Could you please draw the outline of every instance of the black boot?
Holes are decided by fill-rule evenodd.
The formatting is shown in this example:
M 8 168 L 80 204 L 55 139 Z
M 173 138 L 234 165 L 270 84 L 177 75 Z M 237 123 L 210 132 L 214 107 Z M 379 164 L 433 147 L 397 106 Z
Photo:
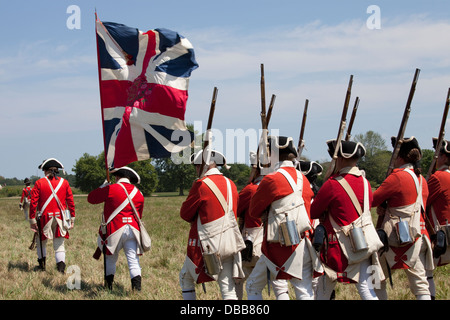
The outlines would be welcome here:
M 112 290 L 112 286 L 114 281 L 114 274 L 110 274 L 112 275 L 107 275 L 105 278 L 106 285 L 109 290 Z
M 141 276 L 139 275 L 140 276 L 136 276 L 131 279 L 132 290 L 135 291 L 133 290 L 141 291 Z
M 64 261 L 61 261 L 56 264 L 57 268 L 57 269 L 60 273 L 64 274 L 66 265 Z
M 45 271 L 46 265 L 46 257 L 44 257 L 40 259 L 38 258 L 39 267 L 41 271 Z

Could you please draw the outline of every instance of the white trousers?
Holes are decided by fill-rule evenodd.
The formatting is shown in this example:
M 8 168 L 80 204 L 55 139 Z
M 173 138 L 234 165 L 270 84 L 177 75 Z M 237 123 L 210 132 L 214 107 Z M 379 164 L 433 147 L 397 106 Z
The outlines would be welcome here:
M 305 250 L 303 260 L 302 279 L 293 278 L 289 280 L 279 280 L 280 279 L 271 280 L 272 287 L 277 300 L 289 300 L 288 287 L 288 281 L 290 282 L 294 289 L 296 298 L 298 300 L 314 300 L 313 283 L 312 279 L 313 273 L 312 261 L 308 250 Z M 258 261 L 249 277 L 248 277 L 246 286 L 247 296 L 249 300 L 258 300 L 262 299 L 262 291 L 267 284 L 268 272 L 267 266 L 265 260 L 268 257 L 262 256 Z
M 236 292 L 236 285 L 235 280 L 232 275 L 233 273 L 233 266 L 234 260 L 233 255 L 229 257 L 221 260 L 221 263 L 223 268 L 219 274 L 217 281 L 223 300 L 237 300 L 238 298 Z M 182 292 L 183 298 L 185 300 L 196 300 L 195 287 L 196 282 L 186 266 L 186 260 L 180 272 L 179 277 L 179 281 Z
M 53 238 L 53 248 L 55 253 L 55 257 L 56 263 L 63 261 L 64 263 L 65 259 L 65 256 L 64 237 Z M 36 242 L 37 257 L 40 259 L 47 256 L 47 245 L 48 239 L 41 241 L 38 240 Z M 41 252 L 41 243 L 42 242 L 42 255 Z
M 116 264 L 118 260 L 120 250 L 123 249 L 127 260 L 130 275 L 130 279 L 141 275 L 141 268 L 139 262 L 139 257 L 137 254 L 137 242 L 131 229 L 128 224 L 124 230 L 115 251 L 113 255 L 106 255 L 106 275 L 114 275 L 116 271 Z
M 368 280 L 371 274 L 368 272 L 370 265 L 370 260 L 366 259 L 360 263 L 360 268 L 359 281 L 355 285 L 362 300 L 378 300 L 378 299 L 372 284 Z M 317 300 L 330 300 L 331 295 L 338 281 L 331 281 L 329 277 L 325 274 L 319 278 L 317 289 Z

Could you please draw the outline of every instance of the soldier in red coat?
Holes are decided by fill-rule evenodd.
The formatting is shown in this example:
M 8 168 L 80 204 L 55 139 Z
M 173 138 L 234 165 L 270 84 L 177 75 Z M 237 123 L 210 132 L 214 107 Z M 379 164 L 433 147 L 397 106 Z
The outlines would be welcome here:
M 237 224 L 236 212 L 238 205 L 238 194 L 235 184 L 218 170 L 217 166 L 226 166 L 226 159 L 222 154 L 216 151 L 211 151 L 210 161 L 206 160 L 206 173 L 199 179 L 194 182 L 186 199 L 183 203 L 180 212 L 180 217 L 191 225 L 188 241 L 186 258 L 179 277 L 183 300 L 196 300 L 195 284 L 217 280 L 223 300 L 237 300 L 236 282 L 244 277 L 240 252 L 245 246 Z M 200 176 L 201 159 L 203 152 L 201 151 L 192 157 L 191 161 L 196 167 L 197 172 Z M 216 259 L 217 264 L 208 264 L 212 259 Z
M 55 258 L 58 271 L 64 273 L 65 267 L 65 253 L 64 240 L 69 238 L 69 230 L 73 228 L 75 217 L 75 206 L 71 189 L 67 180 L 57 176 L 59 169 L 64 169 L 63 165 L 56 159 L 51 158 L 44 161 L 38 168 L 44 171 L 45 177 L 36 181 L 31 193 L 29 220 L 31 228 L 34 232 L 38 232 L 40 237 L 37 242 L 37 251 L 39 267 L 44 271 L 46 264 L 46 248 L 48 239 L 52 239 L 55 253 Z
M 247 248 L 241 252 L 245 277 L 237 286 L 237 290 L 239 299 L 242 299 L 243 295 L 243 289 L 244 283 L 252 271 L 261 254 L 261 249 L 264 231 L 261 219 L 250 216 L 249 212 L 250 202 L 260 183 L 263 177 L 259 168 L 259 164 L 256 160 L 256 155 L 253 151 L 250 155 L 250 160 L 254 174 L 251 181 L 239 192 L 239 197 L 237 215 L 239 219 L 239 223 L 243 238 Z
M 246 288 L 248 299 L 253 300 L 262 299 L 262 291 L 269 279 L 273 287 L 277 300 L 285 300 L 289 299 L 286 282 L 287 279 L 293 285 L 297 299 L 313 299 L 312 279 L 323 272 L 320 262 L 310 242 L 309 235 L 312 229 L 309 213 L 310 205 L 313 194 L 308 180 L 294 166 L 292 159 L 296 157 L 297 153 L 291 137 L 270 137 L 269 141 L 271 152 L 271 160 L 276 171 L 264 176 L 255 193 L 251 199 L 249 213 L 251 217 L 261 219 L 265 225 L 261 256 L 247 280 Z
M 25 220 L 28 220 L 29 214 L 29 209 L 31 198 L 31 189 L 32 191 L 31 185 L 30 187 L 31 182 L 29 178 L 25 178 L 24 181 L 25 186 L 22 191 L 21 199 L 19 204 L 19 208 L 23 210 L 25 216 Z
M 373 206 L 378 208 L 377 212 L 382 220 L 381 228 L 386 232 L 389 244 L 389 250 L 383 253 L 382 260 L 391 270 L 403 269 L 407 275 L 410 289 L 417 299 L 430 300 L 429 286 L 426 277 L 426 270 L 434 269 L 430 238 L 425 226 L 424 214 L 428 196 L 428 188 L 426 180 L 422 177 L 419 165 L 422 153 L 416 138 L 405 138 L 402 144 L 392 172 L 374 193 L 373 198 Z M 387 299 L 386 286 L 385 280 L 377 294 L 380 299 Z M 392 137 L 392 143 L 394 146 L 396 137 Z
M 139 255 L 143 255 L 143 250 L 140 243 L 140 228 L 133 207 L 129 200 L 131 199 L 141 220 L 144 204 L 144 197 L 140 191 L 134 184 L 140 184 L 140 177 L 134 170 L 128 167 L 121 167 L 110 171 L 115 177 L 117 183 L 111 184 L 107 183 L 89 193 L 87 200 L 92 204 L 104 203 L 103 218 L 101 227 L 99 228 L 98 247 L 95 257 L 100 257 L 99 253 L 103 251 L 105 255 L 105 280 L 108 288 L 111 290 L 113 285 L 117 262 L 120 250 L 123 250 L 127 259 L 132 288 L 134 290 L 141 291 L 141 268 L 139 262 Z
M 378 259 L 377 252 L 382 246 L 373 224 L 370 211 L 372 199 L 372 194 L 370 185 L 356 165 L 357 161 L 365 154 L 365 149 L 362 144 L 349 141 L 342 141 L 336 146 L 336 140 L 327 141 L 329 154 L 333 157 L 336 147 L 339 148 L 336 164 L 336 172 L 327 179 L 318 192 L 311 206 L 311 218 L 320 219 L 326 230 L 325 242 L 321 250 L 321 260 L 325 269 L 325 275 L 319 279 L 317 300 L 329 300 L 337 282 L 355 284 L 362 300 L 377 300 L 376 294 L 368 280 L 373 271 L 370 266 L 378 267 L 378 274 L 382 275 L 382 271 Z
M 447 241 L 447 247 L 444 254 L 442 254 L 434 259 L 435 267 L 442 266 L 450 263 L 450 250 L 448 246 L 450 245 L 450 226 L 449 228 L 450 215 L 450 142 L 444 140 L 437 159 L 436 162 L 436 166 L 437 170 L 429 177 L 427 183 L 428 183 L 429 195 L 427 201 L 427 214 L 431 225 L 429 227 L 433 229 L 428 231 L 432 233 L 442 230 L 446 233 Z M 430 293 L 432 298 L 434 298 L 436 293 L 432 270 L 427 270 L 427 277 L 430 287 Z M 437 139 L 433 138 L 433 143 L 435 150 L 437 147 Z

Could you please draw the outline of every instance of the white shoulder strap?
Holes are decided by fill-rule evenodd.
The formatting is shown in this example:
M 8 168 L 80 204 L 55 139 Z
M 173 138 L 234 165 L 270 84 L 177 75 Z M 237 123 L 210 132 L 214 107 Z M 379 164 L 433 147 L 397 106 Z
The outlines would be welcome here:
M 56 193 L 60 188 L 61 187 L 63 182 L 63 178 L 60 178 L 60 180 L 56 188 L 57 189 L 54 189 L 50 181 L 47 177 L 45 177 L 52 191 L 52 193 L 46 201 L 40 210 L 42 212 L 44 211 L 52 199 L 55 198 L 60 208 L 60 210 L 63 210 L 63 208 L 58 197 L 57 197 Z
M 416 203 L 420 203 L 423 209 L 422 189 L 422 181 L 419 182 L 419 180 L 415 173 L 410 169 L 405 169 L 404 171 L 410 174 L 414 181 L 416 187 L 417 195 Z
M 302 191 L 303 182 L 303 178 L 301 173 L 299 172 L 297 172 L 297 182 L 295 182 L 291 175 L 285 170 L 281 168 L 276 172 L 282 173 L 285 178 L 286 178 L 294 192 L 297 191 Z
M 132 206 L 133 210 L 136 210 L 131 200 L 137 193 L 138 190 L 135 186 L 134 188 L 130 194 L 129 195 L 125 188 L 121 183 L 118 183 L 125 191 L 127 195 L 127 197 L 113 212 L 109 217 L 107 222 L 105 223 L 107 224 L 111 222 L 117 214 L 123 210 L 129 202 Z
M 226 200 L 221 192 L 214 182 L 210 179 L 206 177 L 203 181 L 211 190 L 217 198 L 219 201 L 225 213 L 229 212 L 229 211 L 233 210 L 233 203 L 232 199 L 231 186 L 230 182 L 228 178 L 224 177 L 226 179 L 227 187 L 227 197 L 228 199 Z
M 368 197 L 369 199 L 367 181 L 363 176 L 364 190 L 364 211 L 362 211 L 362 209 L 358 199 L 357 198 L 353 190 L 344 177 L 340 176 L 339 176 L 334 179 L 339 182 L 349 196 L 355 208 L 360 216 L 365 212 L 367 212 L 368 208 Z

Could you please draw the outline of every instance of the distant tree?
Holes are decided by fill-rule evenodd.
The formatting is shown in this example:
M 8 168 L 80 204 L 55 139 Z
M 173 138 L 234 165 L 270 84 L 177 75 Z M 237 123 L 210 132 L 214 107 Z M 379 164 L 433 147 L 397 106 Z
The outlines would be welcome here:
M 75 187 L 77 187 L 83 192 L 87 193 L 102 185 L 107 176 L 105 162 L 104 151 L 97 156 L 92 156 L 86 153 L 81 158 L 77 160 L 73 169 L 72 169 L 75 173 Z M 137 172 L 141 178 L 141 184 L 138 186 L 144 196 L 150 196 L 155 190 L 158 182 L 158 178 L 155 169 L 148 159 L 145 161 L 140 161 L 129 164 L 128 166 Z M 110 182 L 114 183 L 114 177 L 110 174 Z
M 229 164 L 230 168 L 231 169 L 226 169 L 222 167 L 220 171 L 224 174 L 223 175 L 227 177 L 232 180 L 235 184 L 239 192 L 239 190 L 240 190 L 247 185 L 249 177 L 250 177 L 251 169 L 250 165 L 237 163 L 231 163 L 233 164 Z
M 106 174 L 104 153 L 103 151 L 100 155 L 96 156 L 92 156 L 86 153 L 82 157 L 76 161 L 75 165 L 72 170 L 75 172 L 75 187 L 79 188 L 82 191 L 87 193 L 93 190 L 98 187 L 104 182 L 106 178 Z
M 434 150 L 428 149 L 422 149 L 422 158 L 421 162 L 422 174 L 425 178 L 427 174 L 432 161 L 434 156 Z
M 385 140 L 381 136 L 381 135 L 373 131 L 368 131 L 364 134 L 358 134 L 354 136 L 354 141 L 362 143 L 365 148 L 366 152 L 365 156 L 361 158 L 358 164 L 359 168 L 365 171 L 366 177 L 374 187 L 380 185 L 386 177 L 386 173 L 388 168 L 391 155 L 391 151 L 388 151 Z
M 155 159 L 154 162 L 156 170 L 159 180 L 158 191 L 169 192 L 178 191 L 179 195 L 182 196 L 184 195 L 184 190 L 189 189 L 192 185 L 193 181 L 197 178 L 195 169 L 192 164 L 187 164 L 183 163 L 177 164 L 174 163 L 171 158 L 164 158 L 162 159 Z
M 134 170 L 138 173 L 141 179 L 141 183 L 137 186 L 144 196 L 148 197 L 156 190 L 158 183 L 158 176 L 155 167 L 151 164 L 151 160 L 145 160 L 143 161 L 137 161 L 129 164 L 128 166 Z

